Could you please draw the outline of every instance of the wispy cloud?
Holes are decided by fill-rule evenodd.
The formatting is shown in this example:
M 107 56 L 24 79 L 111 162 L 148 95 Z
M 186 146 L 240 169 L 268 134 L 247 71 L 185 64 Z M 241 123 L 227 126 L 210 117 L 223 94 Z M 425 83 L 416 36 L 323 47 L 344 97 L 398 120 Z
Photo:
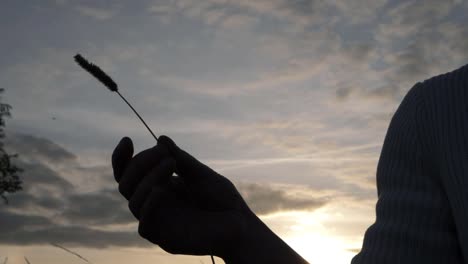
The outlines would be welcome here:
M 369 23 L 369 21 L 373 21 L 379 16 L 386 4 L 391 1 L 385 0 L 368 0 L 346 1 L 334 0 L 332 1 L 327 1 L 327 4 L 336 8 L 340 13 L 340 18 L 351 24 Z
M 463 6 L 458 1 L 430 1 L 421 6 L 419 1 L 403 2 L 391 8 L 384 16 L 384 22 L 376 28 L 376 39 L 384 53 L 383 59 L 389 66 L 388 70 L 383 74 L 394 83 L 401 82 L 412 82 L 451 70 L 466 62 L 466 52 L 462 51 L 465 44 L 466 29 L 461 24 L 452 22 L 442 22 Z M 457 36 L 453 35 L 456 30 Z
M 97 20 L 107 20 L 115 16 L 119 11 L 117 8 L 102 8 L 87 6 L 77 6 L 76 9 L 79 13 L 85 16 L 90 17 Z
M 236 14 L 235 14 L 227 16 L 221 23 L 224 29 L 233 30 L 246 30 L 244 29 L 254 26 L 258 21 L 260 19 L 253 16 Z

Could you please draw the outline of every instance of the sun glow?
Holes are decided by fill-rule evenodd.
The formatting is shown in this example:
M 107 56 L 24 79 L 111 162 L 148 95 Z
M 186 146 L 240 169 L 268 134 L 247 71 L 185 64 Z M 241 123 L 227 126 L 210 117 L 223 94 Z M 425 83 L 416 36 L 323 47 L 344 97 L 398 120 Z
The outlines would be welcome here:
M 319 210 L 315 212 L 305 212 L 285 213 L 284 217 L 289 217 L 296 219 L 294 224 L 290 227 L 288 234 L 284 235 L 284 240 L 305 259 L 312 264 L 337 264 L 350 263 L 351 259 L 356 254 L 347 250 L 353 246 L 342 238 L 332 234 L 324 227 L 323 222 L 332 217 L 325 212 Z
M 285 239 L 288 244 L 292 247 L 304 258 L 311 264 L 338 264 L 349 263 L 354 254 L 346 250 L 346 244 L 338 239 L 322 234 L 307 233 L 302 235 L 297 234 L 297 235 Z

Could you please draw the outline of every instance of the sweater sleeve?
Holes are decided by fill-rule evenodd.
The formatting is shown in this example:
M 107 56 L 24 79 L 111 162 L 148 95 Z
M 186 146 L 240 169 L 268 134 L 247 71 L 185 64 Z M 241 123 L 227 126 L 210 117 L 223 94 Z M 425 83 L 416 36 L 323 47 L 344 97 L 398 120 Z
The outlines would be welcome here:
M 460 70 L 447 74 L 435 77 L 424 82 L 427 93 L 425 93 L 424 112 L 425 117 L 421 123 L 421 134 L 427 136 L 425 141 L 434 163 L 432 167 L 433 173 L 437 174 L 437 177 L 447 197 L 447 200 L 451 210 L 461 252 L 463 253 L 464 263 L 468 263 L 468 71 L 466 67 Z

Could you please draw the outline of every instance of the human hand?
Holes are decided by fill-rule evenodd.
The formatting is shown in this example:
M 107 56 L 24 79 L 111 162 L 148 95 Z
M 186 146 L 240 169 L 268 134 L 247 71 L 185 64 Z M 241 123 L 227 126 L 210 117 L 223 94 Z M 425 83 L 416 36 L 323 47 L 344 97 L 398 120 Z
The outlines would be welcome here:
M 141 152 L 133 157 L 133 145 L 131 139 L 127 137 L 123 138 L 114 150 L 112 157 L 112 164 L 115 178 L 119 185 L 119 191 L 129 202 L 129 209 L 139 221 L 138 231 L 141 236 L 170 253 L 177 254 L 204 255 L 214 255 L 226 259 L 232 258 L 236 251 L 245 241 L 248 233 L 252 233 L 249 227 L 255 226 L 259 220 L 251 211 L 231 181 L 211 169 L 177 146 L 169 137 L 161 136 L 156 146 Z M 172 176 L 176 170 L 179 176 Z

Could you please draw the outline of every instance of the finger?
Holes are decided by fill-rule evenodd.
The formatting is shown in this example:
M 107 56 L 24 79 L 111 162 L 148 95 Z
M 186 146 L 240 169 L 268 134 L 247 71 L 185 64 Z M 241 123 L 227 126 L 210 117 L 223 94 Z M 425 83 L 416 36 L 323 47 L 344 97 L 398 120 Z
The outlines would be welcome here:
M 132 141 L 129 137 L 125 137 L 120 140 L 120 141 L 116 147 L 113 152 L 111 162 L 112 160 L 112 164 L 114 175 L 115 180 L 118 182 L 120 181 L 122 175 L 125 168 L 131 159 L 133 155 L 133 145 Z
M 137 154 L 134 158 L 130 160 L 124 171 L 119 183 L 119 190 L 124 197 L 129 200 L 138 184 L 141 180 L 154 166 L 158 165 L 163 158 L 168 156 L 168 151 L 166 147 L 161 144 L 157 144 L 155 147 L 145 150 Z
M 171 158 L 164 158 L 159 165 L 155 167 L 141 180 L 131 198 L 129 201 L 129 209 L 137 219 L 140 219 L 140 211 L 147 197 L 150 193 L 153 186 L 158 185 L 163 185 L 167 184 L 175 169 L 175 161 Z
M 167 185 L 167 189 L 172 192 L 181 200 L 187 200 L 188 204 L 189 203 L 194 201 L 190 201 L 189 197 L 190 193 L 190 188 L 185 184 L 185 180 L 182 177 L 173 175 L 172 177 L 169 177 L 169 181 Z
M 153 243 L 158 245 L 166 251 L 173 254 L 182 253 L 178 250 L 181 238 L 186 237 L 189 231 L 185 225 L 184 227 L 185 222 L 182 220 L 187 216 L 183 215 L 185 211 L 180 206 L 175 195 L 171 192 L 159 187 L 153 187 L 151 193 L 145 202 L 142 208 L 138 229 L 138 234 Z
M 161 208 L 169 206 L 174 202 L 170 201 L 174 198 L 173 194 L 162 188 L 157 186 L 153 186 L 151 191 L 144 203 L 140 211 L 140 216 L 138 230 L 139 235 L 153 243 L 157 244 L 159 243 L 161 224 L 160 220 L 162 219 L 161 214 Z
M 177 170 L 184 179 L 188 181 L 196 181 L 203 176 L 207 175 L 211 175 L 215 172 L 192 156 L 183 150 L 178 147 L 169 137 L 163 135 L 159 137 L 159 142 L 167 147 L 171 155 L 176 161 Z

